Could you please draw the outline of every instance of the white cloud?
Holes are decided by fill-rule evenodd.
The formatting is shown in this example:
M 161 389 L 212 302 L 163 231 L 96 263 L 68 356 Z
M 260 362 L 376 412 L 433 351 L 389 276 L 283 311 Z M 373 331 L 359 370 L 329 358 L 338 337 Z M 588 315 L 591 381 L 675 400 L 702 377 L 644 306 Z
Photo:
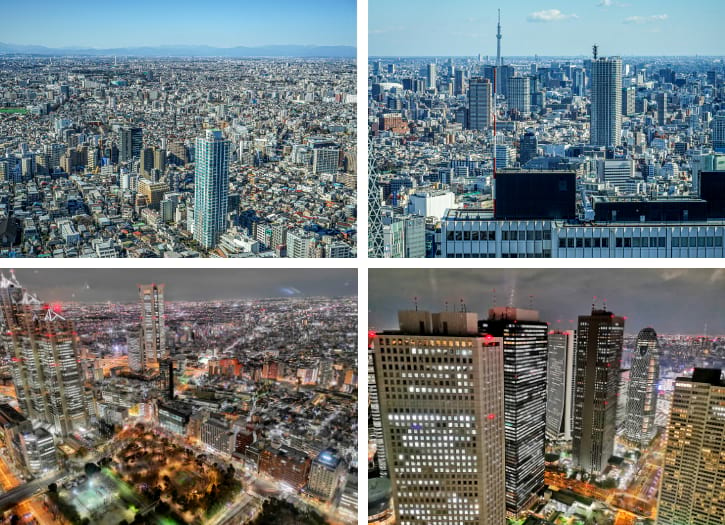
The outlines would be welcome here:
M 631 5 L 632 4 L 619 2 L 612 0 L 602 0 L 596 5 L 599 7 L 606 7 L 604 8 L 611 7 L 630 7 Z
M 529 22 L 554 22 L 563 21 L 571 19 L 576 19 L 579 17 L 575 14 L 566 14 L 557 9 L 550 9 L 548 10 L 544 10 L 531 13 L 527 18 Z
M 612 6 L 613 3 L 612 0 L 602 0 L 598 5 L 598 6 L 603 7 L 608 7 Z
M 633 16 L 625 18 L 624 21 L 625 24 L 640 24 L 653 23 L 667 20 L 669 18 L 667 14 L 656 14 L 658 15 L 642 16 Z

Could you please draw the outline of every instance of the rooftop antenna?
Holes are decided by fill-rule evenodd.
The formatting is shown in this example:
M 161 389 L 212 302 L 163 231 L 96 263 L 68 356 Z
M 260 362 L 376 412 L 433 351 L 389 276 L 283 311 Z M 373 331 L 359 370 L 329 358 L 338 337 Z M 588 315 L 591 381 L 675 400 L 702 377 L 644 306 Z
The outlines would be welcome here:
M 414 296 L 414 300 L 415 310 L 417 313 L 418 309 L 418 300 L 417 295 L 415 298 Z
M 596 44 L 594 44 L 592 50 L 593 48 L 593 56 L 594 60 L 597 60 L 598 56 L 598 45 Z
M 461 310 L 464 314 L 465 313 L 467 312 L 466 304 L 464 302 L 463 298 L 460 299 L 461 306 Z
M 493 306 L 495 309 L 496 305 L 496 290 L 494 287 L 493 292 Z
M 448 302 L 447 299 L 444 303 L 445 307 L 444 311 L 447 312 L 448 310 Z
M 533 309 L 533 295 L 529 295 L 529 309 Z
M 607 311 L 605 310 L 607 310 L 606 303 L 606 299 L 603 299 L 603 310 Z
M 592 306 L 592 310 L 593 312 L 596 308 L 596 302 L 597 296 L 593 296 Z

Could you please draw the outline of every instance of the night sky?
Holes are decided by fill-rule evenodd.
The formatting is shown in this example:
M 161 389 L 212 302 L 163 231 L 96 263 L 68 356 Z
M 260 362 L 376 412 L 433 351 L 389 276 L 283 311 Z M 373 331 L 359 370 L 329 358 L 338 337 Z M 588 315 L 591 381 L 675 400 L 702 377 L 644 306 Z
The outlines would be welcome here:
M 353 296 L 357 294 L 357 279 L 355 269 L 115 269 L 16 269 L 15 273 L 20 283 L 38 296 L 42 302 L 100 302 L 111 301 L 121 303 L 138 301 L 138 284 L 165 283 L 165 300 L 215 300 L 278 297 L 330 296 Z M 2 269 L 2 273 L 8 274 L 8 269 Z
M 496 288 L 496 305 L 528 308 L 533 294 L 533 308 L 540 311 L 542 320 L 550 322 L 553 328 L 575 328 L 577 316 L 590 313 L 593 297 L 597 296 L 598 307 L 606 299 L 608 309 L 618 315 L 626 316 L 625 331 L 633 334 L 650 325 L 659 333 L 703 334 L 707 323 L 707 333 L 711 335 L 725 335 L 725 269 L 524 269 L 514 270 L 492 269 L 461 270 L 455 269 L 371 269 L 369 275 L 369 326 L 374 330 L 397 329 L 397 310 L 414 308 L 414 297 L 418 298 L 419 310 L 444 311 L 447 300 L 449 311 L 460 307 L 460 299 L 464 300 L 467 310 L 485 318 L 493 302 L 493 288 Z

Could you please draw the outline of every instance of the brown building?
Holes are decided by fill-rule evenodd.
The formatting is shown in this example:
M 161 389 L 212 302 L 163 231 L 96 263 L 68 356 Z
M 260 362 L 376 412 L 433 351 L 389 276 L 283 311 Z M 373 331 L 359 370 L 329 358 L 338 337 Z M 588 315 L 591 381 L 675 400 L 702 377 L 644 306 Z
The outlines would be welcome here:
M 311 460 L 307 455 L 293 448 L 283 446 L 277 449 L 269 447 L 265 448 L 260 454 L 259 467 L 259 471 L 268 475 L 280 481 L 286 482 L 298 490 L 302 488 L 307 482 L 311 465 Z

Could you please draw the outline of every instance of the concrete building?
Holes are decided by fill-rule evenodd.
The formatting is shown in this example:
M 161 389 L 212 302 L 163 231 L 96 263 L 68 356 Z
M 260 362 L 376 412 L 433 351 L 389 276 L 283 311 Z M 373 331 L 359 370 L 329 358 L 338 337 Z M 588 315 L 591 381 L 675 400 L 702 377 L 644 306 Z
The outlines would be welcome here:
M 325 449 L 312 461 L 307 488 L 309 492 L 323 501 L 328 502 L 332 501 L 338 487 L 340 479 L 345 470 L 345 466 L 341 459 L 334 450 L 329 449 Z
M 164 284 L 152 284 L 150 285 L 139 285 L 139 296 L 141 303 L 142 314 L 141 321 L 141 351 L 143 367 L 156 362 L 166 356 L 166 336 L 165 325 Z
M 468 93 L 469 112 L 468 113 L 468 125 L 469 129 L 481 131 L 485 131 L 492 125 L 493 109 L 492 84 L 486 79 L 479 77 L 474 77 L 470 79 Z
M 664 464 L 664 469 L 659 497 L 657 525 L 719 525 L 725 515 L 725 492 L 722 487 L 722 481 L 725 477 L 725 463 L 722 459 L 725 454 L 725 383 L 721 378 L 721 370 L 695 368 L 692 377 L 681 377 L 676 379 L 667 431 L 668 436 Z
M 598 58 L 592 61 L 591 69 L 592 73 L 591 86 L 591 115 L 590 144 L 600 146 L 617 146 L 621 144 L 621 128 L 622 118 L 621 114 L 622 80 L 622 63 L 621 58 L 615 57 L 613 58 Z
M 387 461 L 392 487 L 396 522 L 400 524 L 427 523 L 433 525 L 457 523 L 504 524 L 506 515 L 505 496 L 503 365 L 502 339 L 491 336 L 485 338 L 479 334 L 477 313 L 400 311 L 399 330 L 379 333 L 373 337 L 376 378 Z

